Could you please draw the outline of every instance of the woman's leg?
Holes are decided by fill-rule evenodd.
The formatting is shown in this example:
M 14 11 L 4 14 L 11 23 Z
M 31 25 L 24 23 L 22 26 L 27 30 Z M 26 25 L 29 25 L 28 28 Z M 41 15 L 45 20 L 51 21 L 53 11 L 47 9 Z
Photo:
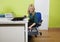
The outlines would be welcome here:
M 31 39 L 32 41 L 32 36 L 28 35 L 28 42 L 32 42 Z
M 28 42 L 31 42 L 32 38 L 32 36 L 30 35 L 28 35 Z M 31 24 L 32 26 L 32 22 L 28 22 L 28 28 Z

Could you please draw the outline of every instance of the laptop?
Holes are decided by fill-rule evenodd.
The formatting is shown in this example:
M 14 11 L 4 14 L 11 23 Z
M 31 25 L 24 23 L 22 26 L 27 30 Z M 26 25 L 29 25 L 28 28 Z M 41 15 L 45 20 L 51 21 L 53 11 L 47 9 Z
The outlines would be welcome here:
M 25 16 L 23 17 L 16 17 L 11 20 L 13 21 L 21 21 L 25 19 L 27 17 Z

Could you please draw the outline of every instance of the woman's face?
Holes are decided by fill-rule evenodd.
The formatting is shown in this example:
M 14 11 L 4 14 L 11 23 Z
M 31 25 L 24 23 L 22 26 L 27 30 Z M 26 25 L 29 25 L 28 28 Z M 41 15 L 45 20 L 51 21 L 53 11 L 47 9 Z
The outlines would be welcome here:
M 33 7 L 29 7 L 30 14 L 31 13 L 35 12 L 34 11 L 34 8 Z

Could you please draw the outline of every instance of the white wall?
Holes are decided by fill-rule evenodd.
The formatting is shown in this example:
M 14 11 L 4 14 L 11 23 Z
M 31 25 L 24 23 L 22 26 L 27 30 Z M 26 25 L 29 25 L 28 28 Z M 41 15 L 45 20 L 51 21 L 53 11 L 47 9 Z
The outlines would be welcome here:
M 48 24 L 49 12 L 49 0 L 35 0 L 35 4 L 36 12 L 41 12 L 43 21 L 42 26 L 39 27 L 40 30 L 48 30 Z

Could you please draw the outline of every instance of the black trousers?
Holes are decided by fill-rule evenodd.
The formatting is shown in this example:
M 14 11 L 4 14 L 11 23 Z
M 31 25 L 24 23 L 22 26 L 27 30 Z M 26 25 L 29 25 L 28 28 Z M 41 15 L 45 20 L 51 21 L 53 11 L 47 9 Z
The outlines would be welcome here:
M 28 35 L 28 42 L 33 42 L 32 39 L 33 38 L 32 35 Z M 34 23 L 31 21 L 28 22 L 28 27 L 32 25 Z M 33 26 L 34 27 L 37 25 Z
M 32 38 L 32 36 L 30 35 L 28 35 L 28 42 L 31 42 Z M 28 27 L 32 25 L 34 23 L 30 21 L 28 23 Z

